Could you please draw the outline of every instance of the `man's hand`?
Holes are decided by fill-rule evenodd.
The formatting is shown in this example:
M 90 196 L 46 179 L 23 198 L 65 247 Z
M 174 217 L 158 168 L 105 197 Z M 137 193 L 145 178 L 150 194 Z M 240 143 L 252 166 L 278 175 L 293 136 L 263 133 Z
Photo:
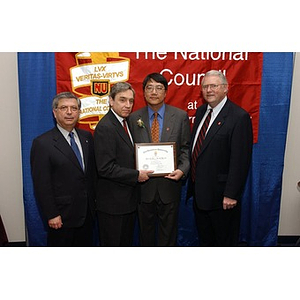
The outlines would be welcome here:
M 149 180 L 149 174 L 153 173 L 155 171 L 151 170 L 139 170 L 138 182 L 144 182 L 148 180 Z
M 177 181 L 181 179 L 184 174 L 180 169 L 176 169 L 176 170 L 172 172 L 163 178 L 166 178 Z
M 223 202 L 223 209 L 225 210 L 234 208 L 237 204 L 237 200 L 232 199 L 227 197 L 224 197 Z
M 63 224 L 62 221 L 61 217 L 60 215 L 52 219 L 50 219 L 48 220 L 48 224 L 50 228 L 57 229 L 61 228 Z

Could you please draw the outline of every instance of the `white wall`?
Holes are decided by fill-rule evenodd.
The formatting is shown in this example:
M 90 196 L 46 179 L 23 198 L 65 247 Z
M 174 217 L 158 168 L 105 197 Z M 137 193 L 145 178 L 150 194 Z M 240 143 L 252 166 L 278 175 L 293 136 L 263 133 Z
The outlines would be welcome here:
M 0 161 L 0 214 L 5 227 L 8 238 L 10 242 L 14 242 L 25 241 L 25 231 L 23 203 L 22 184 L 21 152 L 20 123 L 17 70 L 17 53 L 0 53 L 0 88 L 1 94 L 0 98 L 1 110 L 0 124 L 1 132 Z
M 25 228 L 22 189 L 21 145 L 18 91 L 17 68 L 17 53 L 0 53 L 0 80 L 1 96 L 0 100 L 1 106 L 0 128 L 2 129 L 2 140 L 0 148 L 0 212 L 10 242 L 25 241 Z M 284 168 L 279 235 L 300 235 L 300 190 L 297 189 L 297 183 L 300 179 L 300 89 L 300 52 L 295 57 L 295 66 L 288 133 Z
M 280 218 L 279 235 L 300 235 L 300 190 L 297 186 L 297 184 L 300 180 L 300 83 L 300 53 L 298 52 L 295 57 L 295 64 L 291 100 L 289 121 L 287 139 L 283 177 L 281 207 Z

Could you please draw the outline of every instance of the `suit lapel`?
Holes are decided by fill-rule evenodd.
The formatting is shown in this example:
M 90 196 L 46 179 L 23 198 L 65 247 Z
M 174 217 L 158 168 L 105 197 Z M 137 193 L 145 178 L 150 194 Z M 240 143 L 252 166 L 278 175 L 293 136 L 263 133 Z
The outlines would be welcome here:
M 88 156 L 89 150 L 89 143 L 88 139 L 81 134 L 80 131 L 79 131 L 75 129 L 79 138 L 81 145 L 83 154 L 83 158 L 85 167 L 85 171 L 88 165 L 88 160 L 89 154 Z
M 175 114 L 170 111 L 170 108 L 167 104 L 165 107 L 165 113 L 164 117 L 162 134 L 161 139 L 162 142 L 168 142 L 171 134 L 172 130 L 174 127 L 173 125 L 176 120 L 175 119 Z
M 129 137 L 126 133 L 123 127 L 119 121 L 115 116 L 113 112 L 111 110 L 108 112 L 109 116 L 109 117 L 113 125 L 114 126 L 115 126 L 117 132 L 128 146 L 131 148 L 133 148 L 133 145 Z
M 137 120 L 134 121 L 134 126 L 138 126 L 137 123 L 137 122 L 140 118 L 143 122 L 144 123 L 144 127 L 140 127 L 135 130 L 135 131 L 139 131 L 139 133 L 140 141 L 143 143 L 150 143 L 151 141 L 151 130 L 150 126 L 148 110 L 147 106 L 145 106 L 141 111 L 139 116 Z
M 209 130 L 207 133 L 206 138 L 204 139 L 200 154 L 204 151 L 214 137 L 224 124 L 226 120 L 226 118 L 228 114 L 228 99 L 226 103 L 214 121 Z
M 57 127 L 55 127 L 53 132 L 53 136 L 54 146 L 63 154 L 75 165 L 82 171 L 83 171 L 75 154 L 71 147 L 65 138 L 62 134 Z

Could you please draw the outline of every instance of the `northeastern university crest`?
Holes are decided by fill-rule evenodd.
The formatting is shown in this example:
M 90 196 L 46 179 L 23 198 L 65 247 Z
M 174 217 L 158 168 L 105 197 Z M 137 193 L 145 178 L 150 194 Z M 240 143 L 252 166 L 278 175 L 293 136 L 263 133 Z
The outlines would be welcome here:
M 130 62 L 129 58 L 120 57 L 118 53 L 112 52 L 79 52 L 75 55 L 76 65 L 70 68 L 70 81 L 72 90 L 81 100 L 81 109 L 79 121 L 78 123 L 88 125 L 91 130 L 94 130 L 99 120 L 109 111 L 109 94 L 111 85 L 112 85 L 118 82 L 123 82 L 128 80 L 129 76 Z

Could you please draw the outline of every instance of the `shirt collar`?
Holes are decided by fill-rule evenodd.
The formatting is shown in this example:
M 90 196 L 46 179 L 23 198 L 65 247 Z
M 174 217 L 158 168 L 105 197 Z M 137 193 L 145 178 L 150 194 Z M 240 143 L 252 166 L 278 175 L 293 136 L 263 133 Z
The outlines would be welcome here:
M 123 120 L 126 118 L 121 117 L 115 112 L 114 111 L 111 107 L 111 109 L 112 111 L 115 116 L 119 121 L 122 125 L 123 124 Z
M 163 104 L 161 108 L 157 111 L 159 117 L 162 118 L 163 118 L 165 111 L 165 104 Z M 148 106 L 148 109 L 149 119 L 153 118 L 152 117 L 152 115 L 156 112 L 153 109 Z
M 69 131 L 68 131 L 62 127 L 57 123 L 57 127 L 58 129 L 63 135 L 66 139 L 68 139 L 69 133 Z M 72 133 L 73 131 L 75 137 L 78 137 L 77 133 L 74 127 L 72 130 Z
M 212 107 L 208 105 L 207 108 L 207 110 L 211 109 L 213 110 L 213 114 L 216 115 L 219 113 L 225 104 L 227 100 L 227 96 L 223 97 L 225 98 L 215 107 L 213 109 Z

